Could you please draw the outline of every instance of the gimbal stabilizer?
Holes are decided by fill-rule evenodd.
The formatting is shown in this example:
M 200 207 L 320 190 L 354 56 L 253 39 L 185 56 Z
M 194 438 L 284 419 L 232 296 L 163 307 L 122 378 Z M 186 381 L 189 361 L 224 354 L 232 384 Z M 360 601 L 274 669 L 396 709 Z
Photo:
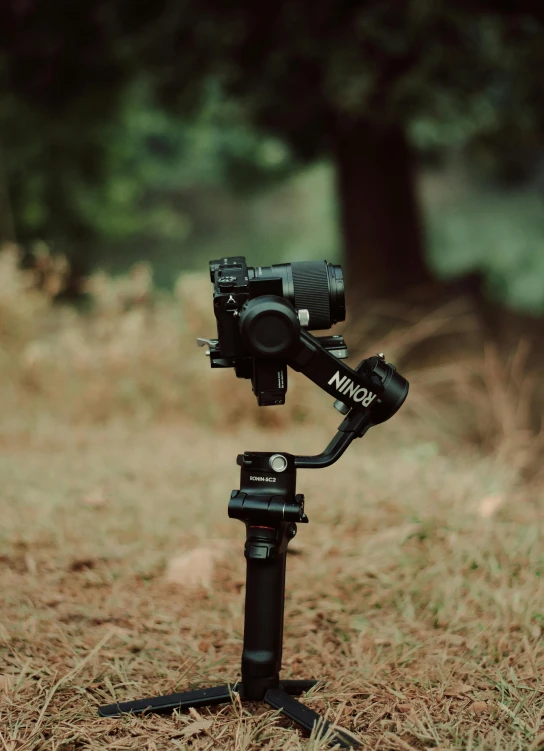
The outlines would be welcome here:
M 222 686 L 104 706 L 99 709 L 100 716 L 113 717 L 128 713 L 163 712 L 184 708 L 207 706 L 230 701 L 233 692 L 237 692 L 243 700 L 264 701 L 309 731 L 318 723 L 317 733 L 321 738 L 331 727 L 318 714 L 293 698 L 315 686 L 317 680 L 284 680 L 279 677 L 281 666 L 285 591 L 286 552 L 288 543 L 297 533 L 296 523 L 308 523 L 304 508 L 304 496 L 296 493 L 296 469 L 326 467 L 337 461 L 353 440 L 364 435 L 370 427 L 388 420 L 402 405 L 408 393 L 408 382 L 380 355 L 363 360 L 354 370 L 341 362 L 316 338 L 303 329 L 299 320 L 305 317 L 289 301 L 279 296 L 266 294 L 245 301 L 240 310 L 234 309 L 244 352 L 256 361 L 288 363 L 337 399 L 335 405 L 345 416 L 335 436 L 323 452 L 316 456 L 297 456 L 284 452 L 246 452 L 236 458 L 241 470 L 240 489 L 232 491 L 228 509 L 229 517 L 243 521 L 246 526 L 245 556 L 247 561 L 245 615 L 241 677 L 240 681 Z M 334 728 L 329 740 L 344 748 L 360 748 L 359 742 L 346 731 Z M 199 340 L 210 345 L 210 358 L 221 359 L 217 340 Z M 347 356 L 344 345 L 342 355 Z

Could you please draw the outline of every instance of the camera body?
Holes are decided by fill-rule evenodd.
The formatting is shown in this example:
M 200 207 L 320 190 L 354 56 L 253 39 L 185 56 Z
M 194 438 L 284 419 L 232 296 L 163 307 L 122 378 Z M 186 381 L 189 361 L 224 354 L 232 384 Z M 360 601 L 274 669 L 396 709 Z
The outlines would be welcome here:
M 213 285 L 213 306 L 217 324 L 218 340 L 208 340 L 210 363 L 213 368 L 234 367 L 237 377 L 251 379 L 254 392 L 260 406 L 284 405 L 287 388 L 287 366 L 271 348 L 269 355 L 256 356 L 249 345 L 241 323 L 251 301 L 261 298 L 270 309 L 278 298 L 284 298 L 283 319 L 287 307 L 292 328 L 302 327 L 311 330 L 328 328 L 334 323 L 345 320 L 344 284 L 341 267 L 325 262 L 302 262 L 264 267 L 248 267 L 245 257 L 237 256 L 210 261 L 210 278 Z M 316 337 L 322 346 L 339 358 L 348 357 L 347 349 L 342 336 Z M 265 334 L 274 337 L 275 333 L 270 331 Z

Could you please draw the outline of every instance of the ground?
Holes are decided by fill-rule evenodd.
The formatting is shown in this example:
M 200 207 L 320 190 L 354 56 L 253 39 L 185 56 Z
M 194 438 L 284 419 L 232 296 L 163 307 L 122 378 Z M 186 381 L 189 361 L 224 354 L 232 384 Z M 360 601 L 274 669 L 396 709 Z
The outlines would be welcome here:
M 86 314 L 51 304 L 58 269 L 50 264 L 45 288 L 18 270 L 15 251 L 0 253 L 0 390 L 3 398 L 0 437 L 0 745 L 1 751 L 77 751 L 130 750 L 316 751 L 327 747 L 269 709 L 239 703 L 164 716 L 100 719 L 96 709 L 103 704 L 213 685 L 239 679 L 243 626 L 245 573 L 243 524 L 226 516 L 230 491 L 240 486 L 236 455 L 246 449 L 316 454 L 326 446 L 340 420 L 328 397 L 304 379 L 290 376 L 286 407 L 258 409 L 247 381 L 234 378 L 232 371 L 211 370 L 194 339 L 215 332 L 209 280 L 203 276 L 182 277 L 173 297 L 155 293 L 145 266 L 117 281 L 98 274 L 89 283 L 94 305 Z M 410 394 L 400 413 L 353 444 L 337 464 L 323 470 L 299 470 L 297 489 L 305 494 L 309 525 L 301 525 L 289 553 L 282 677 L 321 679 L 303 701 L 357 735 L 365 750 L 536 751 L 544 747 L 544 613 L 543 434 L 531 396 L 541 381 L 528 369 L 532 352 L 523 340 L 510 358 L 478 343 L 475 318 L 462 302 L 446 302 L 433 313 L 411 304 L 395 306 L 396 325 L 374 342 L 372 309 L 345 334 L 355 360 L 383 351 L 410 381 Z
M 247 448 L 317 454 L 326 445 L 335 415 L 326 424 L 268 429 L 236 424 L 216 431 L 195 420 L 131 422 L 125 419 L 100 424 L 36 420 L 32 429 L 12 426 L 0 434 L 2 616 L 0 630 L 0 737 L 4 751 L 39 749 L 222 749 L 236 751 L 327 748 L 270 710 L 240 703 L 167 716 L 100 719 L 96 707 L 112 702 L 212 685 L 239 678 L 244 598 L 243 525 L 226 517 L 230 490 L 239 486 L 235 455 Z M 520 481 L 505 462 L 462 445 L 449 448 L 413 429 L 413 418 L 399 416 L 353 444 L 340 462 L 327 469 L 299 471 L 298 490 L 305 493 L 309 525 L 300 525 L 288 561 L 283 677 L 323 679 L 304 702 L 355 733 L 366 749 L 451 749 L 528 751 L 544 747 L 544 604 L 541 485 Z M 216 551 L 211 578 L 191 590 L 167 579 L 168 565 L 182 553 L 200 548 L 204 561 Z

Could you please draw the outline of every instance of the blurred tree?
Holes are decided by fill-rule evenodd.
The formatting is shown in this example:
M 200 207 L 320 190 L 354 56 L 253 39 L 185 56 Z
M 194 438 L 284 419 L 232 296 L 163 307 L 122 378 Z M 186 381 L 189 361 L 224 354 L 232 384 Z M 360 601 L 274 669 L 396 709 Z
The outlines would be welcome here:
M 99 19 L 101 2 L 75 4 L 61 0 L 55 3 L 7 2 L 0 6 L 0 137 L 3 148 L 5 177 L 11 202 L 15 237 L 24 244 L 40 239 L 46 239 L 54 244 L 63 237 L 68 237 L 78 253 L 70 253 L 73 268 L 70 281 L 77 295 L 77 286 L 94 233 L 94 223 L 86 214 L 83 205 L 89 192 L 102 185 L 107 175 L 107 145 L 124 78 L 123 70 L 116 59 L 114 42 L 107 27 Z
M 12 94 L 1 99 L 0 122 L 8 133 L 8 174 L 17 201 L 20 194 L 43 195 L 45 199 L 21 201 L 26 211 L 25 225 L 31 233 L 45 222 L 71 222 L 71 232 L 80 235 L 83 246 L 93 224 L 90 209 L 82 210 L 80 196 L 89 197 L 107 167 L 112 123 L 122 101 L 121 90 L 142 77 L 160 105 L 186 122 L 201 113 L 215 84 L 226 94 L 228 105 L 221 132 L 233 111 L 237 119 L 282 139 L 302 163 L 329 155 L 336 165 L 340 217 L 349 279 L 362 293 L 391 294 L 428 279 L 414 180 L 414 147 L 458 145 L 475 138 L 497 138 L 501 132 L 542 135 L 544 116 L 541 70 L 544 56 L 541 18 L 520 0 L 512 11 L 509 3 L 413 0 L 403 3 L 392 0 L 297 0 L 223 3 L 217 0 L 157 0 L 153 3 L 136 3 L 125 0 L 85 0 L 75 5 L 66 0 L 45 4 L 4 0 L 0 17 L 0 51 L 3 74 Z M 227 139 L 221 142 L 217 162 L 237 166 L 229 174 L 244 175 L 251 183 L 259 149 L 240 148 Z M 156 154 L 166 146 L 163 136 L 145 142 Z M 50 207 L 44 220 L 43 205 Z M 230 170 L 219 170 L 226 179 Z
M 65 295 L 78 296 L 82 277 L 92 264 L 97 245 L 122 253 L 126 245 L 136 241 L 145 249 L 161 243 L 182 243 L 188 232 L 189 221 L 183 210 L 183 199 L 190 200 L 189 189 L 231 184 L 239 189 L 263 188 L 291 173 L 294 167 L 287 148 L 272 137 L 264 138 L 249 125 L 235 102 L 225 102 L 217 85 L 207 80 L 198 80 L 199 96 L 191 100 L 191 78 L 183 85 L 188 94 L 179 113 L 157 105 L 151 72 L 147 70 L 145 60 L 135 60 L 140 40 L 128 19 L 125 27 L 120 19 L 126 9 L 120 3 L 98 0 L 81 2 L 77 8 L 66 0 L 45 4 L 6 1 L 0 5 L 0 243 L 17 239 L 28 251 L 25 261 L 34 264 L 32 248 L 45 242 L 53 250 L 67 255 L 72 266 Z
M 151 6 L 119 4 L 119 30 L 131 30 L 134 58 L 152 71 L 164 105 L 182 112 L 194 107 L 201 90 L 199 84 L 212 76 L 219 79 L 224 90 L 241 104 L 255 126 L 283 138 L 303 162 L 329 154 L 336 164 L 340 217 L 349 277 L 360 291 L 389 295 L 428 278 L 415 188 L 413 146 L 432 147 L 462 144 L 476 136 L 492 138 L 503 132 L 541 134 L 544 117 L 542 80 L 534 72 L 542 68 L 544 49 L 541 17 L 520 3 L 448 2 L 373 0 L 363 3 L 352 0 L 299 0 L 222 3 L 218 0 L 159 0 Z

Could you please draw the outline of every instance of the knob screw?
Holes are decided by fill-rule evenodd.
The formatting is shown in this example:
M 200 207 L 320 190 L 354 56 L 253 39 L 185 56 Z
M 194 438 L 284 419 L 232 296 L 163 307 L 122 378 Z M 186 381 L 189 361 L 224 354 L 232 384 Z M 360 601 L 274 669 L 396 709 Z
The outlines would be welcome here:
M 300 324 L 303 328 L 307 328 L 309 326 L 310 318 L 309 310 L 307 309 L 301 309 L 297 311 L 297 313 Z
M 270 468 L 276 472 L 283 472 L 287 467 L 288 463 L 286 457 L 280 454 L 276 454 L 271 456 L 269 460 L 269 464 Z
M 346 415 L 349 411 L 349 406 L 339 400 L 336 400 L 333 406 L 342 414 Z

